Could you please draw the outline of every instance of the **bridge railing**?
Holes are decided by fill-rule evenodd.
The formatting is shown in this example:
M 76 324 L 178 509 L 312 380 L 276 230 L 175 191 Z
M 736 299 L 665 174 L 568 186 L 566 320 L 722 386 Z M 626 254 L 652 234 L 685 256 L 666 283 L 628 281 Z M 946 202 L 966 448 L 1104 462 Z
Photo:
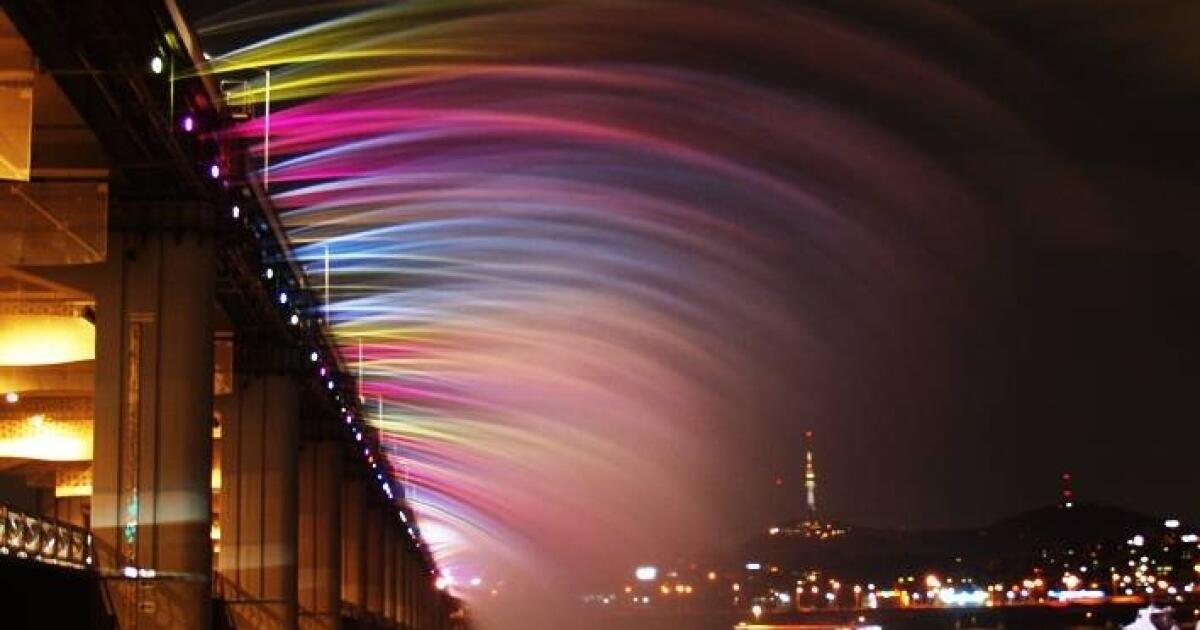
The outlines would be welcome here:
M 48 518 L 28 513 L 0 504 L 0 555 L 9 556 L 79 569 L 90 568 L 93 562 L 91 534 L 85 529 Z

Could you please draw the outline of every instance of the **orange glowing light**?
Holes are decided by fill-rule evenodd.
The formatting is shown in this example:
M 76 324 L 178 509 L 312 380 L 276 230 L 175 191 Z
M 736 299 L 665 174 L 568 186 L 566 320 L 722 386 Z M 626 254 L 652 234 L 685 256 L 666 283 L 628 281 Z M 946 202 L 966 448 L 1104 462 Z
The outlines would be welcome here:
M 94 360 L 95 356 L 95 328 L 91 323 L 81 317 L 47 314 L 0 314 L 0 366 L 26 366 L 58 364 Z

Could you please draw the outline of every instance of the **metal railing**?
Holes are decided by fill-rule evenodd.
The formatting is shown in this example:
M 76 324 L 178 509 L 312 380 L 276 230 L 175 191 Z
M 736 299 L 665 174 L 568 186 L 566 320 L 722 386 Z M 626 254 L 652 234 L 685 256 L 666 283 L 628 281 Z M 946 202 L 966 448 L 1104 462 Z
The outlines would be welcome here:
M 80 569 L 90 568 L 93 562 L 91 534 L 85 529 L 47 518 L 22 512 L 0 504 L 0 554 L 57 565 Z
M 234 581 L 219 573 L 214 573 L 212 586 L 214 601 L 224 619 L 228 620 L 230 627 L 239 627 L 239 621 L 248 627 L 261 628 L 272 628 L 283 627 L 283 621 L 274 607 L 286 603 L 281 599 L 267 599 L 256 597 L 241 587 Z

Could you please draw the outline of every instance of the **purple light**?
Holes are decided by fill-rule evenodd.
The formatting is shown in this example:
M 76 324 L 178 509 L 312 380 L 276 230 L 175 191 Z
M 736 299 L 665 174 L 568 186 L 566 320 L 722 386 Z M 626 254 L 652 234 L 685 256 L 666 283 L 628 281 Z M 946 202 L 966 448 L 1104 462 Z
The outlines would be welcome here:
M 193 131 L 195 127 L 195 123 L 194 118 L 190 115 L 186 115 L 182 120 L 182 126 L 183 130 L 189 133 Z
M 210 176 L 213 180 L 219 178 L 221 174 L 221 169 L 219 164 L 214 163 L 210 166 L 209 171 Z

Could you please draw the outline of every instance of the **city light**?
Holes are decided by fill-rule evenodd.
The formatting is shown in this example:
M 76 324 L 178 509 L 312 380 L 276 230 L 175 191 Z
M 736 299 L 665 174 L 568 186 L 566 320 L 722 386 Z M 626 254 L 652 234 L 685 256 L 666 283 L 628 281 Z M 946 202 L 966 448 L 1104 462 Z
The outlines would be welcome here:
M 1073 574 L 1068 573 L 1063 576 L 1062 581 L 1069 591 L 1075 591 L 1081 583 L 1082 581 L 1079 577 Z
M 16 392 L 9 392 L 5 394 L 5 401 L 10 404 L 16 404 L 20 399 L 20 395 Z
M 943 588 L 938 593 L 938 599 L 947 604 L 961 606 L 978 606 L 982 605 L 987 601 L 988 597 L 986 592 L 981 590 L 969 591 L 957 591 L 952 588 Z
M 653 581 L 657 579 L 658 573 L 657 567 L 647 565 L 645 566 L 640 566 L 636 568 L 634 573 L 635 577 L 638 581 L 647 582 Z
M 164 69 L 164 62 L 161 56 L 153 56 L 150 61 L 150 67 L 151 71 L 155 74 L 161 74 Z

